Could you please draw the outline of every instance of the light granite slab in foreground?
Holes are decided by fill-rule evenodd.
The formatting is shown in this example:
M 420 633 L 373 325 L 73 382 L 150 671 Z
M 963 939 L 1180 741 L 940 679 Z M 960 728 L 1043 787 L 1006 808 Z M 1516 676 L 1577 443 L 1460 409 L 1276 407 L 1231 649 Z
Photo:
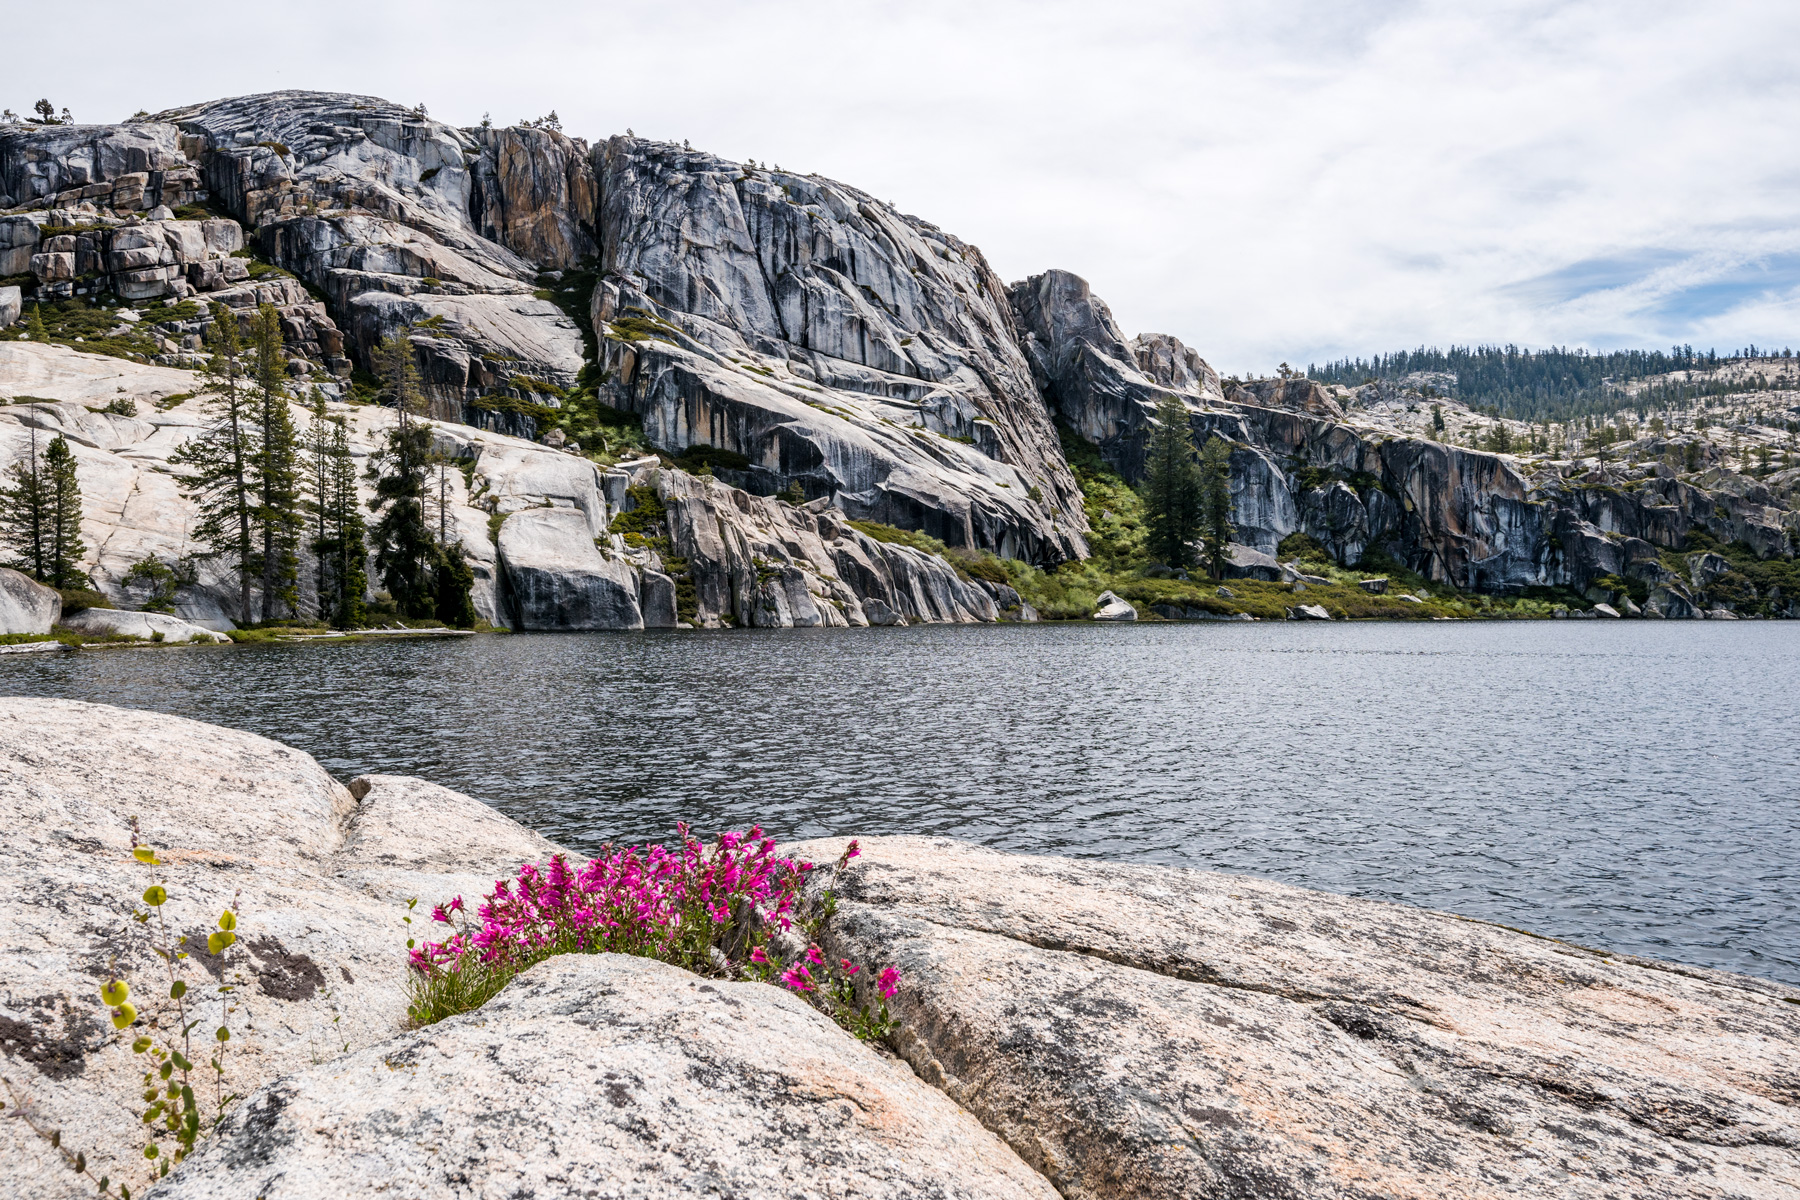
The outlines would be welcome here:
M 1202 871 L 997 853 L 955 841 L 872 838 L 843 880 L 829 950 L 863 961 L 897 962 L 906 976 L 898 1047 L 913 1067 L 992 1128 L 1068 1197 L 1619 1197 L 1800 1197 L 1800 989 L 1721 972 L 1613 955 L 1450 915 Z M 785 847 L 801 857 L 826 857 L 832 842 Z

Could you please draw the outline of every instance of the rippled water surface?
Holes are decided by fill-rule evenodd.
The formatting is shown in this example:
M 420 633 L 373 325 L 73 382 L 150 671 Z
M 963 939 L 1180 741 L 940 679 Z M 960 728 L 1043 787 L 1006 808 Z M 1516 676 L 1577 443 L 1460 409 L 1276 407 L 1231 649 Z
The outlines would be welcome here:
M 124 651 L 0 658 L 0 692 L 70 697 L 173 712 L 264 734 L 311 752 L 341 777 L 371 771 L 420 775 L 475 795 L 554 838 L 587 851 L 608 840 L 663 839 L 681 817 L 708 832 L 758 821 L 781 836 L 931 832 L 1005 848 L 1214 868 L 1464 913 L 1596 945 L 1800 982 L 1800 624 L 1547 623 L 1463 624 L 1040 626 L 491 637 L 436 643 Z

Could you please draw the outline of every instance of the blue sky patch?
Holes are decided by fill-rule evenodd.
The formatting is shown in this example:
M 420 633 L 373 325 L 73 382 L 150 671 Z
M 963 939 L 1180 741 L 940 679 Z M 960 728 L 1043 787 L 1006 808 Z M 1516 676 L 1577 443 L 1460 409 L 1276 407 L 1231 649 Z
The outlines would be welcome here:
M 1656 272 L 1688 257 L 1685 253 L 1671 250 L 1644 250 L 1631 253 L 1585 259 L 1551 272 L 1504 286 L 1499 290 L 1504 294 L 1536 304 L 1560 304 L 1594 293 L 1612 290 L 1638 283 Z
M 1647 314 L 1665 321 L 1690 322 L 1718 316 L 1755 301 L 1790 291 L 1800 286 L 1800 254 L 1787 252 L 1735 266 L 1715 277 L 1662 295 L 1646 310 Z

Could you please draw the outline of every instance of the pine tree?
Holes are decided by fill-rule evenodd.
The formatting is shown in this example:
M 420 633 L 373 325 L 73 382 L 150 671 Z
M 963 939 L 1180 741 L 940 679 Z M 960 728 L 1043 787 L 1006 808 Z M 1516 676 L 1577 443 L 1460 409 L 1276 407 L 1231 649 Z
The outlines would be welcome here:
M 429 429 L 412 419 L 424 405 L 411 340 L 402 332 L 381 341 L 373 357 L 386 393 L 398 413 L 396 425 L 370 463 L 369 476 L 377 495 L 370 505 L 379 515 L 372 531 L 376 565 L 384 585 L 403 616 L 414 618 L 430 617 L 436 608 L 434 569 L 439 555 L 425 520 L 424 503 L 430 440 Z
M 35 342 L 42 342 L 50 339 L 42 316 L 42 302 L 34 302 L 27 323 L 27 332 L 31 340 Z
M 453 506 L 453 491 L 450 481 L 451 458 L 434 450 L 428 455 L 429 473 L 426 512 L 429 527 L 435 526 L 435 539 L 440 546 L 447 546 L 449 542 L 450 511 Z
M 244 357 L 235 313 L 215 302 L 205 340 L 210 354 L 202 366 L 211 422 L 200 435 L 187 443 L 171 460 L 195 468 L 182 487 L 200 507 L 200 520 L 193 532 L 206 546 L 206 556 L 226 559 L 238 578 L 240 621 L 252 621 L 251 588 L 260 568 L 255 535 L 257 497 L 253 489 L 254 464 L 260 453 L 259 433 L 254 406 L 244 380 Z
M 254 522 L 261 539 L 261 619 L 267 623 L 285 611 L 292 615 L 298 604 L 298 543 L 304 522 L 296 440 L 288 406 L 286 366 L 279 315 L 272 305 L 263 304 L 252 321 L 250 345 L 252 383 L 255 387 L 259 446 L 252 463 L 257 493 Z
M 436 618 L 447 625 L 458 628 L 469 628 L 475 624 L 477 617 L 471 599 L 474 576 L 461 541 L 443 548 L 439 556 L 436 574 L 437 591 L 436 602 Z
M 305 504 L 313 517 L 311 541 L 315 548 L 327 538 L 327 518 L 333 478 L 333 420 L 329 417 L 323 392 L 315 386 L 309 397 L 309 420 L 305 440 L 306 464 L 306 490 L 311 497 Z M 324 610 L 325 584 L 321 560 L 317 582 L 321 614 Z
M 1152 555 L 1173 568 L 1185 567 L 1191 560 L 1191 544 L 1199 531 L 1199 483 L 1194 461 L 1194 451 L 1185 404 L 1172 395 L 1165 395 L 1158 403 L 1147 458 L 1144 491 L 1148 527 L 1147 548 Z
M 347 427 L 341 418 L 331 419 L 329 465 L 321 495 L 320 536 L 314 547 L 320 563 L 320 614 L 338 628 L 362 627 L 366 620 L 365 600 L 367 589 L 365 529 L 357 494 L 355 466 L 349 449 Z
M 44 465 L 38 453 L 37 430 L 32 428 L 28 456 L 12 465 L 6 473 L 12 484 L 0 491 L 0 540 L 11 554 L 13 566 L 40 582 L 47 581 L 51 556 L 49 552 L 49 507 Z
M 45 488 L 48 500 L 47 559 L 48 582 L 56 588 L 72 588 L 87 583 L 79 568 L 79 562 L 86 549 L 80 535 L 81 500 L 75 460 L 66 441 L 59 435 L 51 440 L 45 454 Z
M 1209 573 L 1215 579 L 1222 578 L 1233 528 L 1231 523 L 1232 503 L 1230 447 L 1222 438 L 1215 435 L 1208 439 L 1200 455 L 1199 492 L 1200 526 L 1205 539 Z

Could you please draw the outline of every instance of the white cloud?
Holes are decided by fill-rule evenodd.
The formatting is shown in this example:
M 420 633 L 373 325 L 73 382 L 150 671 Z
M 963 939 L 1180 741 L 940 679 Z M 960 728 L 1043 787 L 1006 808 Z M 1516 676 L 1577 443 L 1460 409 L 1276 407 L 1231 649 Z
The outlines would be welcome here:
M 1800 342 L 1800 147 L 1791 134 L 1800 69 L 1800 7 L 1763 0 L 1715 0 L 1707 5 L 1613 2 L 1149 4 L 631 4 L 380 4 L 317 0 L 303 10 L 242 8 L 228 21 L 152 19 L 125 4 L 89 3 L 82 11 L 105 36 L 79 49 L 53 6 L 22 6 L 8 18 L 13 44 L 3 102 L 19 109 L 44 94 L 90 121 L 242 92 L 304 87 L 376 93 L 461 123 L 559 113 L 570 132 L 596 139 L 626 129 L 845 179 L 978 243 L 1006 279 L 1058 265 L 1087 276 L 1128 328 L 1181 335 L 1228 372 L 1445 341 L 1658 346 Z

